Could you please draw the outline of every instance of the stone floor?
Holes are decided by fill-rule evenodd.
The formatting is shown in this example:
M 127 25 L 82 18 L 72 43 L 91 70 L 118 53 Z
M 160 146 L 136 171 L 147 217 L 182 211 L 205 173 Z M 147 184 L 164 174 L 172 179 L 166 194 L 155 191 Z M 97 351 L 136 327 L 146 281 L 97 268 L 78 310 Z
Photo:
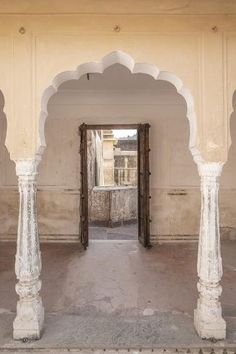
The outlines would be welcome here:
M 19 349 L 31 352 L 47 349 L 59 353 L 65 351 L 89 348 L 104 349 L 125 349 L 124 354 L 130 347 L 136 354 L 139 347 L 157 351 L 157 348 L 208 348 L 236 347 L 236 241 L 223 242 L 222 249 L 224 263 L 223 292 L 222 298 L 223 314 L 227 322 L 227 340 L 214 343 L 202 340 L 196 335 L 193 325 L 193 310 L 196 306 L 197 296 L 196 258 L 197 244 L 169 244 L 157 245 L 147 251 L 135 241 L 91 241 L 88 250 L 84 251 L 76 244 L 41 244 L 43 264 L 42 279 L 43 283 L 42 294 L 46 315 L 44 334 L 40 341 L 25 343 L 12 341 L 12 322 L 15 315 L 16 296 L 14 289 L 15 284 L 14 265 L 15 245 L 10 243 L 0 243 L 0 352 L 8 349 L 15 353 Z M 84 351 L 89 354 L 94 351 Z
M 89 226 L 89 239 L 98 240 L 137 240 L 138 238 L 138 224 L 136 223 L 131 223 L 133 224 L 128 224 L 116 227 L 112 227 L 94 226 Z

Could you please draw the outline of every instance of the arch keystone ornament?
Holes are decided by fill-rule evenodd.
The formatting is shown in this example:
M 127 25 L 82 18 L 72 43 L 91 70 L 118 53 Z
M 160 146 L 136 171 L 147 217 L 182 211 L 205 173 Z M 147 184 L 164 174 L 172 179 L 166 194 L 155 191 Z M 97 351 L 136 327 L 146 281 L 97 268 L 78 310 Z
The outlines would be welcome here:
M 13 335 L 14 339 L 39 339 L 43 325 L 44 319 L 44 310 L 39 292 L 41 288 L 41 282 L 39 278 L 41 270 L 41 257 L 39 244 L 37 220 L 36 205 L 36 194 L 37 186 L 36 181 L 38 164 L 40 160 L 39 158 L 36 159 L 16 160 L 16 173 L 18 177 L 18 183 L 20 199 L 19 206 L 19 212 L 16 259 L 15 268 L 17 278 L 19 281 L 16 285 L 16 291 L 19 296 L 19 300 L 17 304 L 17 315 L 13 324 Z
M 226 335 L 226 325 L 225 321 L 222 317 L 222 309 L 219 299 L 222 292 L 222 288 L 219 283 L 223 275 L 222 266 L 222 261 L 220 247 L 219 214 L 218 200 L 219 182 L 219 178 L 222 171 L 223 163 L 203 163 L 198 165 L 199 174 L 201 178 L 201 213 L 200 230 L 198 252 L 198 271 L 199 281 L 197 286 L 200 295 L 197 304 L 197 308 L 194 312 L 194 321 L 195 327 L 200 337 L 208 339 L 212 338 L 217 339 L 225 339 Z

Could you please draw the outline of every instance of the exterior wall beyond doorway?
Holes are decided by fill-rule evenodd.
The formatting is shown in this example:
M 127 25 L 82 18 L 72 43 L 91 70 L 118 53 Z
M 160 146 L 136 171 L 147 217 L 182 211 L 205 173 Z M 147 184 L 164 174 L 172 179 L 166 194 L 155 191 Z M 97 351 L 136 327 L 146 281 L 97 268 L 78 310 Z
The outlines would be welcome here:
M 100 130 L 87 129 L 87 153 L 88 175 L 88 207 L 89 223 L 95 225 L 102 225 L 108 227 L 112 227 L 116 225 L 121 225 L 125 223 L 137 222 L 137 159 L 137 143 L 133 144 L 133 151 L 123 151 L 116 147 L 122 139 L 119 138 L 115 139 L 113 130 L 106 130 L 101 126 Z M 124 162 L 131 158 L 128 165 L 123 166 Z M 123 179 L 116 179 L 117 175 L 121 177 L 121 173 L 116 172 L 122 172 Z M 131 181 L 132 174 L 130 174 L 130 169 L 135 177 Z M 120 163 L 117 164 L 117 157 L 121 158 Z M 100 178 L 101 174 L 105 177 L 102 182 Z M 128 187 L 129 182 L 133 187 Z M 124 155 L 119 154 L 123 152 Z M 132 170 L 130 167 L 132 164 Z
M 93 225 L 100 225 L 110 227 L 121 225 L 127 223 L 137 222 L 137 187 L 94 187 L 89 194 L 89 222 Z

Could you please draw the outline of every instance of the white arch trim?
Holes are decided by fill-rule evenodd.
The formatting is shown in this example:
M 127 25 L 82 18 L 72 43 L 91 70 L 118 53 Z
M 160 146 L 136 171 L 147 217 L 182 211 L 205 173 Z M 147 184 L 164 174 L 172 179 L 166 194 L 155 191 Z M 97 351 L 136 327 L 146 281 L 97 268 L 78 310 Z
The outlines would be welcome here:
M 6 149 L 9 155 L 10 160 L 13 162 L 14 162 L 11 158 L 11 153 L 9 147 L 7 145 L 7 138 L 8 128 L 8 124 L 7 115 L 5 109 L 6 109 L 5 104 L 5 99 L 3 91 L 0 88 L 0 102 L 2 98 L 2 106 L 0 106 L 1 112 L 2 113 L 4 118 L 6 121 L 6 132 L 4 140 L 4 146 Z
M 229 126 L 228 131 L 228 154 L 229 154 L 231 146 L 232 146 L 232 141 L 231 124 L 231 120 L 233 119 L 232 117 L 234 113 L 236 110 L 236 105 L 234 105 L 234 99 L 236 99 L 236 90 L 234 90 L 232 96 L 230 107 L 229 114 L 228 113 L 229 119 L 229 123 L 228 121 Z
M 171 72 L 165 71 L 161 71 L 154 65 L 143 63 L 135 63 L 134 59 L 128 54 L 120 50 L 116 50 L 105 56 L 99 62 L 90 62 L 79 65 L 74 71 L 66 71 L 58 74 L 53 80 L 51 85 L 44 91 L 41 102 L 41 108 L 39 126 L 39 144 L 38 155 L 42 155 L 43 151 L 46 146 L 45 133 L 45 122 L 48 115 L 47 107 L 49 99 L 57 92 L 60 85 L 69 80 L 78 80 L 83 75 L 87 73 L 103 73 L 105 69 L 115 64 L 120 64 L 129 69 L 132 74 L 141 73 L 149 75 L 156 80 L 161 80 L 169 82 L 175 87 L 177 92 L 185 99 L 187 107 L 187 111 L 186 115 L 188 119 L 190 131 L 189 148 L 192 154 L 194 161 L 197 163 L 204 162 L 197 147 L 197 121 L 194 106 L 194 99 L 189 89 L 185 88 L 181 79 Z

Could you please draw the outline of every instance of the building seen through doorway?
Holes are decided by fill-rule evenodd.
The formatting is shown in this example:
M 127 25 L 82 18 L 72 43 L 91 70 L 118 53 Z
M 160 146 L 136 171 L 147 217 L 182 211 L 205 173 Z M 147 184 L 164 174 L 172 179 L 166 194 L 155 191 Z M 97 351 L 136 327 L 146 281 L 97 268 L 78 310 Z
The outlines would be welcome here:
M 138 238 L 138 224 L 137 220 L 138 216 L 137 173 L 137 129 L 128 129 L 124 130 L 120 129 L 105 129 L 103 130 L 87 130 L 88 183 L 88 202 L 89 224 L 89 238 L 101 240 L 130 240 Z

